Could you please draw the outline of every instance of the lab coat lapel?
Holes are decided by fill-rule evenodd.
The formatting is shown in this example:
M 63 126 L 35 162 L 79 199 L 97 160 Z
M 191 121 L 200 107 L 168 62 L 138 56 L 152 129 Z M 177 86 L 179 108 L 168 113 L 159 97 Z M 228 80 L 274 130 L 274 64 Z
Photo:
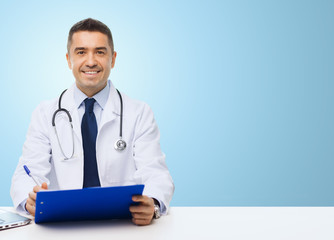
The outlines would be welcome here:
M 77 137 L 80 143 L 81 146 L 82 144 L 81 125 L 81 120 L 80 122 L 78 110 L 74 100 L 74 83 L 66 92 L 63 97 L 62 104 L 62 108 L 64 108 L 68 110 L 71 115 L 72 119 L 72 123 L 75 136 Z
M 110 84 L 110 90 L 108 98 L 108 100 L 103 111 L 102 118 L 99 126 L 98 133 L 102 129 L 105 124 L 109 122 L 114 120 L 116 117 L 120 116 L 120 100 L 117 92 L 115 88 L 111 82 Z

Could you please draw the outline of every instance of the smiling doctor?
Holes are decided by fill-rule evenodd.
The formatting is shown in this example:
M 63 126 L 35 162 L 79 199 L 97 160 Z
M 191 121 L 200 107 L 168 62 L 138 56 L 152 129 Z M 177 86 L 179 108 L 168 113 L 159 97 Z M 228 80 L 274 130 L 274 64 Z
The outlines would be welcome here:
M 35 215 L 35 207 L 36 193 L 43 189 L 77 189 L 89 187 L 100 187 L 140 184 L 146 185 L 142 196 L 134 196 L 132 200 L 139 202 L 139 206 L 131 206 L 132 220 L 136 225 L 147 225 L 151 223 L 152 219 L 167 214 L 169 206 L 174 190 L 173 182 L 165 162 L 165 157 L 160 147 L 160 134 L 152 112 L 149 106 L 142 102 L 134 100 L 119 92 L 108 79 L 111 70 L 114 66 L 117 54 L 114 50 L 112 36 L 109 28 L 100 21 L 89 18 L 76 23 L 69 31 L 66 59 L 75 79 L 75 83 L 58 98 L 54 100 L 41 103 L 33 113 L 22 154 L 12 179 L 11 196 L 16 210 Z M 23 165 L 27 165 L 42 186 L 36 186 L 24 171 Z

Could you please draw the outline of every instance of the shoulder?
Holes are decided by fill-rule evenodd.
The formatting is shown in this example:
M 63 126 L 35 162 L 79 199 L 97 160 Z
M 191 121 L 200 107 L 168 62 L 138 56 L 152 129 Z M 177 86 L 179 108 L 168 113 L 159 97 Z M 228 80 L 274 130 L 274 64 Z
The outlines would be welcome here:
M 31 118 L 29 130 L 30 135 L 31 134 L 35 133 L 34 134 L 38 132 L 41 133 L 41 132 L 46 133 L 51 125 L 53 114 L 57 105 L 57 101 L 55 100 L 47 100 L 49 101 L 44 101 L 39 104 L 34 110 L 32 113 Z
M 58 99 L 54 98 L 56 99 L 48 100 L 46 100 L 39 103 L 35 109 L 35 111 L 46 112 L 50 111 L 51 110 L 55 110 L 53 109 L 57 108 Z
M 48 119 L 52 118 L 53 113 L 56 111 L 58 102 L 58 99 L 54 99 L 50 100 L 47 100 L 43 101 L 39 104 L 37 106 L 34 110 L 32 114 L 32 117 L 35 118 L 41 118 Z
M 123 111 L 134 113 L 135 113 L 140 116 L 140 115 L 147 114 L 153 114 L 151 107 L 146 103 L 146 102 L 134 99 L 130 97 L 122 92 L 121 91 L 121 95 L 123 100 L 123 106 L 124 110 Z

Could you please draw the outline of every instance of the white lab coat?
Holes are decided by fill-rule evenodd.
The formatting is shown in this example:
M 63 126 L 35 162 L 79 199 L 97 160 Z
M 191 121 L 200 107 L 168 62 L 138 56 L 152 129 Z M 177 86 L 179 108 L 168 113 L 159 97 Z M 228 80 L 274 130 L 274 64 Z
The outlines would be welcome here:
M 127 144 L 127 148 L 123 151 L 116 151 L 113 144 L 119 139 L 120 123 L 120 100 L 115 88 L 111 83 L 109 97 L 102 114 L 96 142 L 96 149 L 97 163 L 101 187 L 137 184 L 145 184 L 143 195 L 154 197 L 163 204 L 163 214 L 166 214 L 174 191 L 174 184 L 165 163 L 165 157 L 160 148 L 160 134 L 152 112 L 148 105 L 142 102 L 134 100 L 123 94 L 123 138 Z M 35 177 L 41 182 L 47 182 L 49 189 L 80 189 L 83 185 L 83 153 L 81 129 L 81 119 L 79 119 L 78 111 L 74 101 L 74 85 L 64 94 L 61 106 L 69 111 L 72 117 L 74 133 L 74 155 L 71 159 L 65 160 L 61 152 L 52 123 L 52 116 L 58 108 L 58 99 L 41 103 L 33 113 L 31 121 L 23 148 L 23 152 L 16 170 L 12 178 L 11 195 L 15 208 L 20 212 L 22 203 L 26 201 L 28 194 L 33 188 L 35 184 L 24 171 L 23 165 L 27 165 Z M 61 144 L 66 156 L 70 156 L 72 152 L 72 137 L 68 118 L 66 114 L 62 112 L 56 116 L 56 125 Z

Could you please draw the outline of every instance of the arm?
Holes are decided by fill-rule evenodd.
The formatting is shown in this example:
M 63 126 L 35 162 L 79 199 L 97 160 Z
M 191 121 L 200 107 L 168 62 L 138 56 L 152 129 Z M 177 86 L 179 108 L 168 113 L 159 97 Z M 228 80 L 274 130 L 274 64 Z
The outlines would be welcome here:
M 23 148 L 22 156 L 21 156 L 17 167 L 12 178 L 11 195 L 16 210 L 20 212 L 25 212 L 25 206 L 26 202 L 29 197 L 29 192 L 34 188 L 35 184 L 25 172 L 22 165 L 27 165 L 34 174 L 39 180 L 41 182 L 46 182 L 49 186 L 49 181 L 47 178 L 51 168 L 50 164 L 51 154 L 51 148 L 47 130 L 47 121 L 45 115 L 45 111 L 43 111 L 43 106 L 41 103 L 33 113 L 31 121 Z
M 134 148 L 134 157 L 137 170 L 135 174 L 136 177 L 140 177 L 145 187 L 143 194 L 143 198 L 138 198 L 139 205 L 137 208 L 132 206 L 132 209 L 137 211 L 141 210 L 141 214 L 149 217 L 151 222 L 154 211 L 154 202 L 152 198 L 157 199 L 160 205 L 162 215 L 167 214 L 169 206 L 174 190 L 174 185 L 165 162 L 165 156 L 162 152 L 160 146 L 160 135 L 158 127 L 154 119 L 153 113 L 149 106 L 145 104 L 142 110 L 142 112 L 136 126 Z M 134 216 L 138 216 L 138 212 L 136 212 Z

